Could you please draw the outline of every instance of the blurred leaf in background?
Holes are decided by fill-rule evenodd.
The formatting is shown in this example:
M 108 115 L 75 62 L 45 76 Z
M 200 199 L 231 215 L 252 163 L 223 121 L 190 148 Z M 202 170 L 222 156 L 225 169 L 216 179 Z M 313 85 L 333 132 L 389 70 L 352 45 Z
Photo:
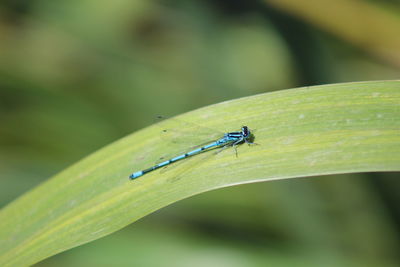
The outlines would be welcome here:
M 399 15 L 400 9 L 399 1 L 372 1 L 350 0 L 338 0 L 334 1 L 326 0 L 310 0 L 306 1 L 284 0 L 267 0 L 268 3 L 301 18 L 310 23 L 335 35 L 352 44 L 389 63 L 400 67 L 400 54 L 399 50 L 400 44 L 400 35 L 397 33 L 400 26 L 400 19 Z
M 13 199 L 89 153 L 131 132 L 150 124 L 157 114 L 176 114 L 209 104 L 248 95 L 299 86 L 350 81 L 399 78 L 399 7 L 396 1 L 343 0 L 339 1 L 180 1 L 176 0 L 144 1 L 96 1 L 92 0 L 72 1 L 8 1 L 0 2 L 0 203 L 2 207 Z M 400 213 L 398 209 L 398 174 L 358 174 L 241 186 L 203 194 L 164 209 L 113 235 L 53 257 L 39 264 L 43 266 L 96 266 L 100 265 L 127 266 L 133 264 L 140 266 L 267 266 L 291 265 L 302 266 L 389 266 L 398 264 Z

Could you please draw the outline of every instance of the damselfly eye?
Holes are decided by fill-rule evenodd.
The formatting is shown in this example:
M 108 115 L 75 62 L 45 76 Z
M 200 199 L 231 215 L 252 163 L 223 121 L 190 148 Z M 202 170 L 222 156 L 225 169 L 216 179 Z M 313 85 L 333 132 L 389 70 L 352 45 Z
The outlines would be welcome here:
M 245 137 L 249 135 L 249 130 L 247 126 L 243 126 L 242 129 L 242 133 L 244 137 L 245 135 Z

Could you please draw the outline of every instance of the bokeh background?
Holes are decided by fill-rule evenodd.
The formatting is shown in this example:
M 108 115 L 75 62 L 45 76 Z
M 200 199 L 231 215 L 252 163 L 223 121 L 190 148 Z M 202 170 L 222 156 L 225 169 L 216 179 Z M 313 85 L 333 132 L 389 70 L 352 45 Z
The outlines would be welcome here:
M 228 0 L 201 1 L 185 0 L 121 0 L 109 1 L 87 0 L 7 0 L 0 3 L 0 207 L 92 152 L 134 131 L 151 124 L 158 114 L 171 116 L 207 105 L 244 96 L 301 86 L 367 80 L 398 79 L 400 75 L 400 2 L 396 0 L 306 0 L 268 0 L 264 1 Z M 400 266 L 400 193 L 400 175 L 396 173 L 369 173 L 287 180 L 245 185 L 208 192 L 174 204 L 150 215 L 114 234 L 49 258 L 35 266 L 355 266 Z

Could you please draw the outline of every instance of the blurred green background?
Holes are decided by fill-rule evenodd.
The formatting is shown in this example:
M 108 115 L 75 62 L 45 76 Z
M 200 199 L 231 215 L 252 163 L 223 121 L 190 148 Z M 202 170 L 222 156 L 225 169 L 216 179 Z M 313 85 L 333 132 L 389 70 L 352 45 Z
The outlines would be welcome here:
M 173 115 L 211 104 L 244 96 L 301 86 L 365 80 L 398 79 L 400 75 L 400 6 L 397 0 L 374 1 L 370 0 L 308 1 L 281 0 L 251 1 L 240 0 L 192 1 L 172 0 L 146 1 L 138 0 L 94 1 L 7 0 L 0 3 L 0 207 L 92 152 L 134 131 L 153 123 L 158 114 Z M 299 266 L 398 266 L 400 262 L 399 173 L 370 173 L 288 180 L 238 186 L 205 193 L 169 206 L 112 235 L 49 258 L 35 266 Z

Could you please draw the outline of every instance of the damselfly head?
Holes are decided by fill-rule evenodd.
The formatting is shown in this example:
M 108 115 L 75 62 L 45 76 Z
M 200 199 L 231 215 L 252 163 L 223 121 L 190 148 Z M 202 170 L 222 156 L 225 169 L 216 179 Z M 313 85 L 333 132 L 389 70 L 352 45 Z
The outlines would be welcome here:
M 246 126 L 243 126 L 242 129 L 241 127 L 242 133 L 244 137 L 248 137 L 250 134 L 250 129 Z

